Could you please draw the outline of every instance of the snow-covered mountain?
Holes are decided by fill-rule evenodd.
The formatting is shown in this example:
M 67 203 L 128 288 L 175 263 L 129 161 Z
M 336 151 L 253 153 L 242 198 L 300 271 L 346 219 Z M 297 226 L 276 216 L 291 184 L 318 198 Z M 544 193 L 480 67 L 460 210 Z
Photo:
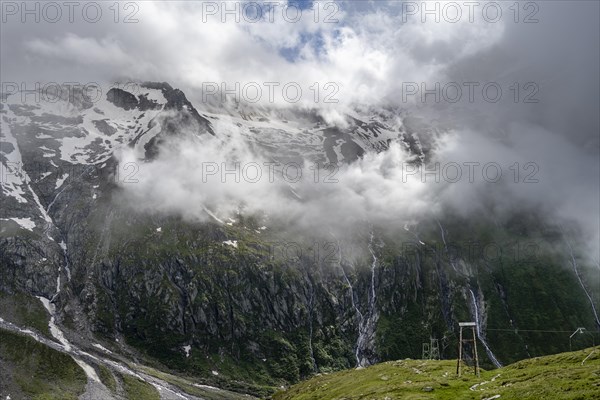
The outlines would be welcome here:
M 398 231 L 363 223 L 343 239 L 325 231 L 328 241 L 313 242 L 310 233 L 296 231 L 292 226 L 264 226 L 261 216 L 240 214 L 226 222 L 191 222 L 176 215 L 142 212 L 121 200 L 122 183 L 135 178 L 136 166 L 119 163 L 120 152 L 131 152 L 138 163 L 153 162 L 164 146 L 177 139 L 239 141 L 269 159 L 281 162 L 309 160 L 318 164 L 352 165 L 368 154 L 387 152 L 393 144 L 401 145 L 413 163 L 426 163 L 431 155 L 433 138 L 440 133 L 400 110 L 359 108 L 350 111 L 343 125 L 327 123 L 315 109 L 267 109 L 230 103 L 207 106 L 192 104 L 181 91 L 165 83 L 141 83 L 132 89 L 112 88 L 93 102 L 80 90 L 49 93 L 55 101 L 35 101 L 36 93 L 4 95 L 0 104 L 2 176 L 0 246 L 1 292 L 7 296 L 24 295 L 28 302 L 42 304 L 52 317 L 50 341 L 80 362 L 93 382 L 102 365 L 114 373 L 127 373 L 115 362 L 132 359 L 157 361 L 173 372 L 199 377 L 186 385 L 215 385 L 264 397 L 274 388 L 317 372 L 367 364 L 384 359 L 420 356 L 420 342 L 434 336 L 442 339 L 444 356 L 454 356 L 456 321 L 475 319 L 490 365 L 564 348 L 536 336 L 516 332 L 536 315 L 535 329 L 544 327 L 549 317 L 566 327 L 598 324 L 594 306 L 596 277 L 579 270 L 573 255 L 567 256 L 552 246 L 558 234 L 530 209 L 518 210 L 502 221 L 486 215 L 464 216 L 451 215 L 443 222 L 426 216 L 415 226 L 399 221 Z M 506 253 L 492 259 L 480 252 L 451 253 L 475 240 L 507 246 L 519 236 L 539 239 L 543 251 L 531 259 Z M 37 329 L 17 319 L 9 306 L 0 312 L 4 329 Z M 292 256 L 277 251 L 284 239 L 303 251 Z M 175 387 L 151 377 L 146 374 L 143 380 L 165 392 Z M 510 342 L 495 330 L 485 331 L 490 323 L 497 329 L 514 329 Z M 169 396 L 195 398 L 180 385 Z M 564 268 L 565 259 L 571 259 L 577 275 Z M 108 396 L 120 397 L 101 382 L 97 382 Z M 218 392 L 213 398 L 235 398 L 235 393 Z M 109 353 L 123 357 L 109 362 Z M 526 287 L 535 281 L 537 290 Z
M 165 83 L 145 83 L 134 86 L 136 94 L 118 88 L 111 88 L 106 94 L 93 102 L 79 89 L 67 87 L 53 93 L 5 95 L 2 104 L 2 151 L 1 156 L 3 172 L 2 189 L 8 203 L 1 218 L 14 220 L 29 231 L 49 218 L 43 203 L 50 207 L 72 174 L 82 173 L 86 169 L 103 170 L 114 154 L 125 147 L 134 149 L 138 160 L 150 160 L 157 151 L 158 145 L 170 135 L 182 135 L 186 132 L 215 135 L 225 140 L 233 136 L 241 137 L 250 145 L 258 148 L 269 157 L 282 162 L 304 160 L 327 164 L 350 163 L 370 151 L 385 151 L 393 141 L 401 141 L 417 158 L 424 159 L 425 152 L 416 133 L 407 131 L 400 115 L 389 110 L 364 110 L 348 116 L 351 125 L 342 127 L 327 124 L 314 110 L 287 111 L 243 108 L 238 105 L 229 105 L 217 111 L 198 112 L 181 91 Z M 35 204 L 38 212 L 20 212 L 19 204 Z

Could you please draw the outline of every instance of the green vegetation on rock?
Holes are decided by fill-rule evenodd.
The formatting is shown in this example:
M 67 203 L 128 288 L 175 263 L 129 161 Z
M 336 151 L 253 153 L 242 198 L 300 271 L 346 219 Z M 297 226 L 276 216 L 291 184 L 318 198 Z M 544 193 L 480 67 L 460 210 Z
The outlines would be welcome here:
M 108 368 L 103 365 L 99 364 L 101 365 L 98 365 L 98 375 L 101 381 L 111 392 L 115 393 L 117 389 L 117 385 L 116 380 L 112 372 Z
M 133 347 L 148 366 L 179 376 L 195 376 L 195 383 L 263 397 L 273 393 L 276 389 L 315 375 L 355 367 L 360 317 L 368 312 L 372 281 L 376 295 L 373 343 L 368 343 L 371 362 L 421 357 L 421 343 L 438 337 L 442 359 L 456 357 L 458 321 L 471 321 L 478 315 L 491 352 L 504 365 L 526 358 L 569 350 L 569 343 L 564 333 L 541 333 L 535 331 L 571 331 L 580 326 L 588 328 L 588 334 L 574 338 L 576 348 L 593 345 L 598 333 L 591 330 L 595 323 L 590 304 L 569 262 L 561 234 L 527 213 L 495 222 L 484 214 L 470 219 L 448 215 L 443 221 L 425 220 L 408 232 L 399 226 L 397 231 L 385 232 L 374 228 L 376 264 L 373 280 L 370 267 L 373 260 L 366 248 L 371 228 L 358 231 L 338 250 L 330 239 L 303 238 L 270 224 L 268 229 L 260 229 L 262 223 L 240 215 L 234 224 L 193 223 L 177 217 L 149 218 L 142 214 L 111 208 L 112 204 L 100 202 L 91 212 L 89 236 L 82 236 L 81 252 L 72 258 L 73 265 L 84 265 L 93 279 L 75 290 L 94 333 L 110 341 L 122 336 L 125 344 Z M 579 271 L 593 299 L 600 295 L 592 270 L 582 261 Z M 483 368 L 494 367 L 485 350 L 479 353 Z M 73 282 L 89 278 L 74 275 Z M 477 297 L 477 311 L 473 305 L 473 297 Z M 420 244 L 412 230 L 419 232 Z M 337 250 L 346 255 L 340 260 Z M 286 248 L 287 240 L 295 245 Z
M 2 317 L 6 320 L 18 326 L 24 326 L 32 328 L 49 338 L 52 338 L 48 326 L 49 318 L 48 313 L 42 304 L 38 299 L 31 295 L 26 294 L 22 292 L 8 293 L 0 291 L 0 310 L 2 310 Z
M 2 386 L 12 387 L 21 392 L 28 398 L 35 400 L 76 400 L 84 391 L 87 380 L 84 372 L 70 356 L 55 350 L 26 336 L 0 329 L 0 364 L 11 373 L 7 376 L 3 370 L 2 375 L 10 377 L 10 382 L 2 382 Z
M 178 376 L 167 373 L 148 367 L 142 367 L 143 371 L 148 374 L 171 384 L 178 388 L 183 392 L 208 400 L 237 400 L 248 399 L 248 396 L 225 390 L 214 390 L 214 388 L 203 384 L 194 382 L 193 378 Z M 269 389 L 267 393 L 272 392 Z
M 122 374 L 121 376 L 126 394 L 127 400 L 160 400 L 159 392 L 151 385 L 133 376 L 126 374 Z

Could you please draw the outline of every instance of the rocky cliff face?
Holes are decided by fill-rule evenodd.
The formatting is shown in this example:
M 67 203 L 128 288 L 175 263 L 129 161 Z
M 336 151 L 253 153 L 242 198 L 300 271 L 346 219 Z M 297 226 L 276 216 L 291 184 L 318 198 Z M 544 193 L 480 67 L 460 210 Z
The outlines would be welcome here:
M 461 217 L 449 213 L 445 221 L 424 218 L 418 224 L 404 225 L 392 231 L 366 223 L 341 240 L 331 236 L 315 241 L 285 226 L 270 225 L 266 216 L 241 214 L 225 223 L 216 217 L 197 223 L 177 216 L 148 212 L 122 201 L 123 184 L 135 184 L 135 165 L 120 164 L 114 154 L 124 147 L 132 148 L 140 162 L 152 161 L 171 137 L 212 135 L 227 140 L 232 125 L 241 136 L 283 162 L 307 156 L 316 162 L 351 163 L 369 152 L 385 152 L 393 141 L 401 143 L 417 162 L 426 162 L 430 150 L 427 133 L 412 128 L 416 123 L 392 110 L 361 111 L 347 127 L 330 126 L 309 111 L 279 115 L 225 110 L 221 113 L 197 111 L 181 91 L 163 83 L 141 84 L 135 94 L 123 88 L 112 88 L 99 101 L 89 102 L 81 93 L 55 102 L 28 103 L 9 97 L 2 105 L 2 177 L 0 247 L 1 292 L 10 296 L 23 293 L 48 299 L 57 306 L 56 322 L 82 343 L 99 340 L 114 344 L 113 351 L 159 361 L 172 370 L 207 377 L 211 382 L 262 395 L 272 388 L 320 372 L 365 365 L 382 360 L 421 356 L 421 343 L 433 336 L 442 340 L 442 357 L 455 357 L 457 321 L 476 320 L 488 365 L 566 349 L 565 338 L 524 330 L 567 330 L 574 326 L 599 327 L 594 307 L 600 294 L 598 273 L 567 253 L 562 232 L 548 225 L 534 210 L 518 210 L 501 220 L 484 215 Z

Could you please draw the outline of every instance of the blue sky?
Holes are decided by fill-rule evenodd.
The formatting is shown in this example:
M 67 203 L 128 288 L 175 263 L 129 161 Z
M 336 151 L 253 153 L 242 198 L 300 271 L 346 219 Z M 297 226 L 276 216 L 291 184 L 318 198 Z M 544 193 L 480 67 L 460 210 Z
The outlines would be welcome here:
M 324 48 L 324 39 L 321 33 L 318 32 L 313 34 L 309 33 L 300 33 L 300 42 L 297 46 L 291 47 L 284 47 L 279 50 L 279 54 L 284 57 L 287 61 L 291 62 L 295 62 L 299 60 L 301 50 L 308 44 L 312 49 L 312 50 L 318 57 L 323 54 Z
M 313 0 L 288 0 L 288 4 L 293 5 L 300 8 L 301 9 L 307 9 L 311 7 L 312 7 Z

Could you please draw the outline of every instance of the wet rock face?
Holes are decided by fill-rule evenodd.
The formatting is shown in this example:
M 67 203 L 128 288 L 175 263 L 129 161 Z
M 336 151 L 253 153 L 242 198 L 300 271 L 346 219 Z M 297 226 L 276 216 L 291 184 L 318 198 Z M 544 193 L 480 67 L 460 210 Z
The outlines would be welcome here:
M 8 237 L 0 240 L 0 260 L 1 268 L 0 290 L 10 293 L 21 291 L 51 298 L 56 293 L 56 289 L 59 266 L 63 264 L 62 253 L 50 243 L 41 243 L 30 238 Z

